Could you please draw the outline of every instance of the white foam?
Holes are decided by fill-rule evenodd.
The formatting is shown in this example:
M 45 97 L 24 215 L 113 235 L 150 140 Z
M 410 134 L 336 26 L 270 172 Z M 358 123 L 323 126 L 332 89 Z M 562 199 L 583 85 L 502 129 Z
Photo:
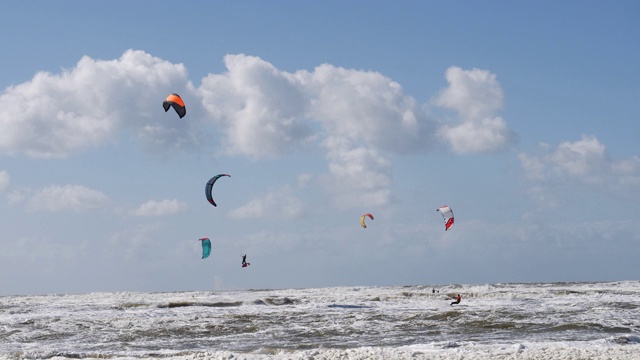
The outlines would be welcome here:
M 341 359 L 346 360 L 404 359 L 419 360 L 458 360 L 462 359 L 489 360 L 515 359 L 522 360 L 574 360 L 579 359 L 602 360 L 636 360 L 640 358 L 640 347 L 636 346 L 624 347 L 594 347 L 576 346 L 560 343 L 526 345 L 521 344 L 509 345 L 475 346 L 466 346 L 441 349 L 434 349 L 431 345 L 395 348 L 373 347 L 366 347 L 346 349 L 316 349 L 299 351 L 264 349 L 250 353 L 243 353 L 227 351 L 210 352 L 206 351 L 178 355 L 162 354 L 161 359 L 182 360 L 229 360 L 234 359 L 257 360 L 261 359 L 282 360 L 300 360 L 304 359 L 325 360 Z M 42 358 L 45 353 L 24 354 L 26 358 Z M 51 359 L 67 359 L 64 357 L 55 357 Z M 16 359 L 5 356 L 0 359 Z
M 0 297 L 0 358 L 60 358 L 81 356 L 131 358 L 159 356 L 176 359 L 511 359 L 640 359 L 640 283 L 635 281 L 608 283 L 552 284 L 494 284 L 437 286 L 439 293 L 433 294 L 430 286 L 388 287 L 346 287 L 315 289 L 283 289 L 252 291 L 154 293 L 94 293 L 90 294 Z M 450 306 L 447 293 L 461 293 L 462 306 Z M 185 328 L 189 336 L 153 336 L 156 331 L 180 335 Z M 543 331 L 521 330 L 532 328 L 548 329 Z

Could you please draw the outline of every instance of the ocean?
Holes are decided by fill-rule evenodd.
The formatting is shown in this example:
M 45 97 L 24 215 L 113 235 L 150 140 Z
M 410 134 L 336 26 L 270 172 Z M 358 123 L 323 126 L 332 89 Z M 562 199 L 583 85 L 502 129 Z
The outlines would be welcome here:
M 321 288 L 194 292 L 147 293 L 126 292 L 0 297 L 0 359 L 68 359 L 91 358 L 127 359 L 153 358 L 168 359 L 599 359 L 640 359 L 640 281 L 620 281 L 592 283 L 511 283 L 501 284 L 374 287 L 360 286 Z M 450 305 L 452 294 L 462 296 L 460 304 Z

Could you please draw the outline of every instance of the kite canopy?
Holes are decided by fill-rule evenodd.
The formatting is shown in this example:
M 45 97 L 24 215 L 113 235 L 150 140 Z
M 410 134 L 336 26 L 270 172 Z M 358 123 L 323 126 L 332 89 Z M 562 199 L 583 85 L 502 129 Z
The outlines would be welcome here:
M 362 215 L 360 219 L 361 226 L 364 228 L 368 228 L 367 227 L 365 223 L 365 217 L 369 217 L 372 221 L 374 218 L 371 213 L 367 213 L 363 215 Z
M 212 197 L 212 190 L 213 186 L 218 179 L 219 178 L 225 176 L 230 177 L 230 175 L 228 174 L 218 174 L 220 175 L 216 175 L 209 180 L 206 185 L 205 190 L 206 197 L 209 202 L 210 203 L 214 206 L 217 206 Z
M 163 107 L 166 113 L 172 106 L 181 119 L 186 115 L 186 108 L 184 103 L 182 99 L 178 94 L 172 93 L 167 97 L 163 103 Z
M 436 211 L 440 211 L 442 215 L 445 223 L 445 231 L 449 230 L 453 225 L 454 223 L 454 215 L 450 207 L 446 205 L 439 207 Z
M 210 255 L 212 246 L 209 238 L 204 237 L 199 239 L 202 243 L 202 259 L 204 259 L 208 257 Z

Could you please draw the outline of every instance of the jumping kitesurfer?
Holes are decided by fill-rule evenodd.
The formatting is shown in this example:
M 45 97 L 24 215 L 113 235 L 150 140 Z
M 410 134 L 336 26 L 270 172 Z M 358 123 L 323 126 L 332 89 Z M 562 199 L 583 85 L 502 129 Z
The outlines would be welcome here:
M 246 257 L 247 255 L 246 254 L 242 256 L 242 267 L 246 267 L 250 265 L 251 264 L 246 262 Z

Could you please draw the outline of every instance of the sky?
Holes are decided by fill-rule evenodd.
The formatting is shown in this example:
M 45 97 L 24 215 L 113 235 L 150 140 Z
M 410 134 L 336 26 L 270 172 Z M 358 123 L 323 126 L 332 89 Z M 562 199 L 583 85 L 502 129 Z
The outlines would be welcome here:
M 640 4 L 636 1 L 328 1 L 72 1 L 2 1 L 0 54 L 0 295 L 55 294 L 118 291 L 140 292 L 368 286 L 636 280 L 640 277 L 640 65 Z M 161 105 L 171 92 L 182 96 L 188 113 L 182 119 Z M 446 232 L 438 206 L 449 205 L 455 214 L 455 225 Z M 214 207 L 204 198 L 205 183 L 214 175 L 226 173 L 213 188 Z M 214 250 L 209 258 L 201 259 L 200 237 L 210 237 Z M 365 212 L 374 215 L 363 229 L 359 220 Z M 240 268 L 243 253 L 252 266 Z

